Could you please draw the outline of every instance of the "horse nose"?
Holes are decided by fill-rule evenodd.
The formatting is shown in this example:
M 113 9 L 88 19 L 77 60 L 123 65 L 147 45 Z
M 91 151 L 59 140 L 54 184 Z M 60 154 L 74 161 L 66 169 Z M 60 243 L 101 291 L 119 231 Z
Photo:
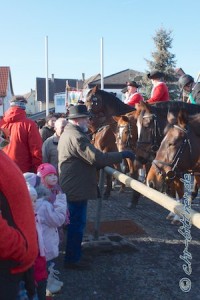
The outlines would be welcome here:
M 151 188 L 155 189 L 155 186 L 153 181 L 151 180 L 149 181 L 147 181 L 147 186 L 149 186 Z

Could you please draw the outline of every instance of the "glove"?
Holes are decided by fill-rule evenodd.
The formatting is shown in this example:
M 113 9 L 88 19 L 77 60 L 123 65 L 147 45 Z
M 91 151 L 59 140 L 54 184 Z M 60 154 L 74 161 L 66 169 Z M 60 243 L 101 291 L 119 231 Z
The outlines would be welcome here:
M 121 152 L 123 160 L 124 158 L 128 158 L 132 160 L 135 160 L 135 155 L 132 151 L 126 150 L 128 151 L 123 151 Z

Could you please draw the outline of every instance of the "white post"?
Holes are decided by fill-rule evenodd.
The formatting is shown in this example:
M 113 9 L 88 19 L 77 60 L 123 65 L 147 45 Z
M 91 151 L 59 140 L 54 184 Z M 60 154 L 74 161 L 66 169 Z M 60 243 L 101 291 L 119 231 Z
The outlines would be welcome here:
M 68 80 L 66 80 L 66 88 L 65 101 L 65 105 L 66 109 L 67 109 L 69 105 L 68 98 L 68 88 L 69 84 L 68 86 Z
M 103 91 L 104 87 L 104 56 L 103 53 L 104 55 L 103 50 L 103 36 L 101 39 L 101 88 Z
M 46 117 L 49 113 L 49 87 L 48 72 L 48 36 L 46 36 L 45 39 L 45 59 L 46 75 Z

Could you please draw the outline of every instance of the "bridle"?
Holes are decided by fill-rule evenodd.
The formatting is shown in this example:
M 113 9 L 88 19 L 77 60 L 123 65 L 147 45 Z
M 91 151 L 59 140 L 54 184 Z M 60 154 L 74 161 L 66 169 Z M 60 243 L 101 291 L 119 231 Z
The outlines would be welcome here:
M 173 127 L 183 132 L 184 132 L 184 134 L 182 142 L 175 155 L 172 161 L 173 162 L 166 162 L 159 160 L 154 159 L 152 163 L 152 166 L 154 166 L 158 174 L 162 175 L 162 176 L 166 181 L 174 179 L 178 173 L 178 167 L 181 157 L 185 150 L 187 145 L 189 146 L 190 158 L 191 160 L 192 154 L 192 149 L 189 136 L 189 129 L 184 129 L 177 125 L 173 125 Z M 166 166 L 170 167 L 171 170 L 166 173 L 162 168 L 162 166 Z M 159 166 L 160 164 L 161 166 L 161 167 Z
M 104 111 L 103 110 L 102 102 L 100 106 L 99 104 L 99 100 L 100 101 L 97 96 L 95 92 L 93 95 L 93 92 L 90 96 L 89 94 L 87 101 L 86 99 L 86 104 L 89 100 L 91 103 L 90 108 L 88 110 L 92 115 L 92 113 L 96 114 L 100 114 Z M 98 108 L 98 109 L 95 113 L 95 109 Z M 93 111 L 94 109 L 94 113 Z
M 154 155 L 155 154 L 159 148 L 160 142 L 160 141 L 162 138 L 162 136 L 158 120 L 156 115 L 154 114 L 149 114 L 147 115 L 142 117 L 142 119 L 149 118 L 149 119 L 152 118 L 153 123 L 153 127 L 151 133 L 152 131 L 152 137 L 151 141 L 143 141 L 139 138 L 137 142 L 137 146 L 144 145 L 151 145 L 150 150 L 143 150 L 147 153 L 152 154 L 152 151 Z M 147 149 L 149 148 L 147 147 L 146 147 Z
M 128 125 L 119 125 L 117 126 L 118 130 L 116 138 L 116 144 L 118 144 L 118 140 L 120 145 L 124 145 L 127 148 L 132 148 L 132 143 L 133 145 L 132 140 L 133 137 L 132 132 L 132 127 L 130 123 L 126 124 Z M 124 130 L 126 130 L 127 128 L 127 134 L 126 139 L 123 143 L 123 134 Z

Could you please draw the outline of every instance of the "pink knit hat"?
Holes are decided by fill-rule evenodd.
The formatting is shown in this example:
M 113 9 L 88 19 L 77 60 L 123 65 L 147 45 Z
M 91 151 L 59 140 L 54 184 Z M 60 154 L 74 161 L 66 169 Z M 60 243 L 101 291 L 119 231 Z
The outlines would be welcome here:
M 41 178 L 45 178 L 47 175 L 52 174 L 53 174 L 57 175 L 57 172 L 55 168 L 52 164 L 46 163 L 44 163 L 40 165 L 37 170 L 37 175 L 41 177 Z

